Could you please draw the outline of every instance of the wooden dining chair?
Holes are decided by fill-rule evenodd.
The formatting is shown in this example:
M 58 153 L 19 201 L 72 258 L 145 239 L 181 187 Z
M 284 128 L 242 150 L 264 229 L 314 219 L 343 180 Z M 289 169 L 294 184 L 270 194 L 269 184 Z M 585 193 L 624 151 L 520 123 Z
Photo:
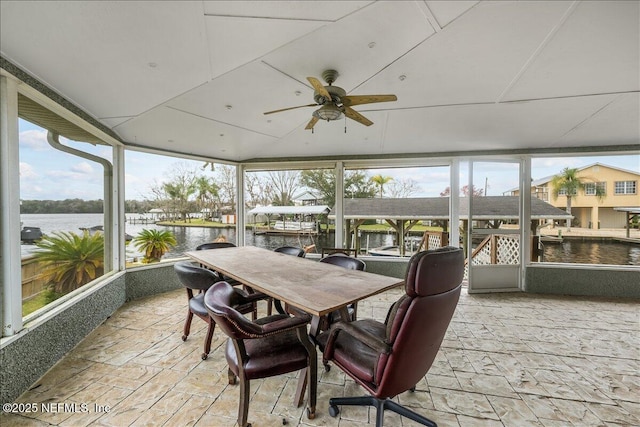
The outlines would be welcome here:
M 229 338 L 226 347 L 226 359 L 228 363 L 229 384 L 235 384 L 238 378 L 240 382 L 240 399 L 237 422 L 240 427 L 248 427 L 252 425 L 247 422 L 250 396 L 250 380 L 275 376 L 300 370 L 300 375 L 305 375 L 309 389 L 309 398 L 306 416 L 310 419 L 315 418 L 317 384 L 317 357 L 315 347 L 308 338 L 307 326 L 311 318 L 306 313 L 291 317 L 285 314 L 275 314 L 252 322 L 244 316 L 234 307 L 245 302 L 243 297 L 234 292 L 232 286 L 225 282 L 218 282 L 207 291 L 204 298 L 204 303 L 209 314 Z
M 193 316 L 195 315 L 207 322 L 208 326 L 207 333 L 205 337 L 203 352 L 201 356 L 202 360 L 206 360 L 211 349 L 211 344 L 212 338 L 215 328 L 215 323 L 209 315 L 204 305 L 204 292 L 210 288 L 213 284 L 220 281 L 219 276 L 209 269 L 200 267 L 186 261 L 174 263 L 174 270 L 180 282 L 186 289 L 188 300 L 188 311 L 184 326 L 182 340 L 186 341 L 189 335 Z M 250 298 L 247 294 L 247 302 L 243 305 L 236 308 L 240 313 L 251 313 L 256 317 L 256 296 Z M 238 292 L 245 292 L 240 289 L 237 289 Z
M 292 246 L 282 246 L 275 249 L 274 248 L 274 252 L 282 253 L 298 257 L 305 257 L 306 253 L 306 252 L 303 248 Z

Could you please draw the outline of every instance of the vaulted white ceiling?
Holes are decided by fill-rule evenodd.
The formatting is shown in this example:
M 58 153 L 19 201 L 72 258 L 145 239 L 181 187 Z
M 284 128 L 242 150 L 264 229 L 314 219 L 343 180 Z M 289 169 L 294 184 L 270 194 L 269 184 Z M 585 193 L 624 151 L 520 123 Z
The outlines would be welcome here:
M 263 158 L 405 155 L 425 153 L 526 150 L 633 145 L 640 143 L 640 3 L 636 1 L 227 1 L 69 1 L 1 1 L 0 55 L 53 89 L 111 129 L 126 144 L 235 161 Z M 313 90 L 306 77 L 320 77 L 325 69 L 336 69 L 340 74 L 334 85 L 344 88 L 348 94 L 397 94 L 397 102 L 360 105 L 353 108 L 374 122 L 369 128 L 349 119 L 317 123 L 313 133 L 304 129 L 315 108 L 306 107 L 269 115 L 263 112 L 313 103 Z

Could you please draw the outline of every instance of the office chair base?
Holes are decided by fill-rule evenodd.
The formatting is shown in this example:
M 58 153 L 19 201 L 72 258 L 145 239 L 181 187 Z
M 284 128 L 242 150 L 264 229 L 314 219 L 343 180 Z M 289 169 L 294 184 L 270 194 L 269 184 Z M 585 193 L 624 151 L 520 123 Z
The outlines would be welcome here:
M 422 425 L 430 427 L 438 427 L 435 422 L 408 409 L 389 399 L 379 399 L 372 396 L 365 396 L 361 397 L 331 398 L 329 402 L 329 413 L 332 417 L 336 417 L 340 413 L 338 406 L 372 406 L 376 408 L 376 427 L 383 427 L 384 411 L 388 409 L 400 415 L 410 419 Z

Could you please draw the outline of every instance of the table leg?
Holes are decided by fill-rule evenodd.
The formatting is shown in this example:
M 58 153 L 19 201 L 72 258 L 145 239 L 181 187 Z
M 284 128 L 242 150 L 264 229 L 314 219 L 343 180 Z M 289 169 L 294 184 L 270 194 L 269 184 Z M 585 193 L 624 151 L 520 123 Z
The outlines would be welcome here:
M 305 328 L 297 328 L 297 334 L 299 339 L 308 352 L 309 358 L 309 366 L 305 369 L 301 371 L 296 392 L 294 403 L 298 407 L 302 405 L 304 400 L 304 396 L 307 384 L 309 382 L 309 399 L 308 410 L 309 418 L 311 419 L 315 417 L 315 413 L 317 390 L 317 355 L 315 346 Z

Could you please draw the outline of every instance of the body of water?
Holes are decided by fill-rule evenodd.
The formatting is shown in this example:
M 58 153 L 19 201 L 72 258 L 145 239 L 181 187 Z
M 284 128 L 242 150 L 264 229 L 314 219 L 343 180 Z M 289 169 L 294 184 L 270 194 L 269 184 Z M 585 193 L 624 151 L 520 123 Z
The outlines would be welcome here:
M 552 262 L 625 265 L 640 265 L 640 245 L 613 242 L 565 240 L 562 244 L 544 244 L 544 262 Z M 164 229 L 173 232 L 178 243 L 164 258 L 173 258 L 182 257 L 184 252 L 192 250 L 201 243 L 210 242 L 221 236 L 225 236 L 228 241 L 236 243 L 235 229 L 192 227 L 168 227 L 151 224 L 125 224 L 125 232 L 135 237 L 143 229 Z M 81 228 L 90 228 L 97 225 L 103 225 L 103 214 L 21 214 L 22 226 L 40 227 L 43 233 L 48 234 L 57 231 L 81 233 Z M 319 253 L 322 247 L 334 247 L 334 234 L 312 236 L 254 235 L 252 231 L 247 230 L 245 244 L 272 249 L 286 245 L 300 247 L 315 244 Z M 392 244 L 393 238 L 392 234 L 363 233 L 361 240 L 362 248 L 373 248 Z M 22 256 L 27 255 L 37 248 L 33 245 L 22 245 Z M 127 257 L 140 256 L 133 247 L 127 249 Z M 139 218 L 139 214 L 127 214 L 127 218 Z
M 175 226 L 161 226 L 154 224 L 131 224 L 127 222 L 125 226 L 125 232 L 134 237 L 144 229 L 159 229 L 168 230 L 174 233 L 178 244 L 165 254 L 164 259 L 182 257 L 185 251 L 194 250 L 199 244 L 212 241 L 221 236 L 226 237 L 228 241 L 236 243 L 236 234 L 234 228 L 181 227 Z M 82 232 L 81 228 L 90 228 L 97 225 L 103 225 L 103 214 L 21 214 L 22 226 L 40 227 L 43 233 L 48 234 L 61 231 L 78 233 Z M 334 233 L 311 236 L 253 234 L 249 229 L 246 233 L 246 244 L 270 249 L 274 249 L 281 246 L 295 246 L 300 247 L 315 244 L 319 253 L 322 247 L 334 247 Z M 368 240 L 370 248 L 391 244 L 393 239 L 392 234 L 371 234 L 362 238 L 362 244 L 365 248 Z M 36 245 L 21 245 L 23 257 L 36 250 Z M 127 257 L 141 256 L 133 247 L 127 247 Z M 127 218 L 139 218 L 139 214 L 126 214 Z

